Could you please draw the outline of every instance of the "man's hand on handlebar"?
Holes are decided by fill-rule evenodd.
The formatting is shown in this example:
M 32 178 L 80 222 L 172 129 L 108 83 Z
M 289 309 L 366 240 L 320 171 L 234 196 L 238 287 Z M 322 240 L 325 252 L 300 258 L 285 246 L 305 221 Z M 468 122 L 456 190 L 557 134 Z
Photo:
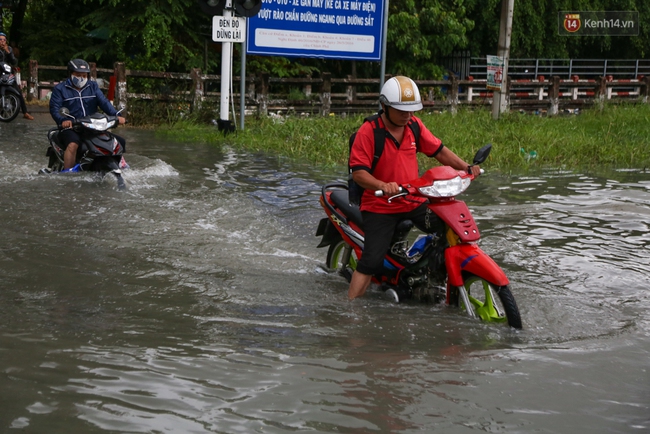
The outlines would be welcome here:
M 72 128 L 72 121 L 70 120 L 65 120 L 61 123 L 61 127 L 64 129 L 67 129 Z
M 393 196 L 399 193 L 400 189 L 399 185 L 395 182 L 390 182 L 388 183 L 382 183 L 378 186 L 378 190 L 382 190 L 386 196 Z
M 126 119 L 124 117 L 118 116 L 118 121 L 119 125 L 124 125 L 126 123 Z
M 467 172 L 475 177 L 478 177 L 482 172 L 482 170 L 479 165 L 469 165 L 467 169 Z

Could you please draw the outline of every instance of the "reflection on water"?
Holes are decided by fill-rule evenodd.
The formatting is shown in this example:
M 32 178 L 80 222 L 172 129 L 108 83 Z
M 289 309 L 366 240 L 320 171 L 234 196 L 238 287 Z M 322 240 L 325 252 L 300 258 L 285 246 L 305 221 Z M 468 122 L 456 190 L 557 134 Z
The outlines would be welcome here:
M 326 251 L 316 248 L 315 228 L 322 215 L 317 200 L 321 185 L 342 174 L 231 149 L 166 142 L 145 131 L 126 130 L 132 169 L 124 174 L 130 189 L 119 193 L 113 180 L 88 174 L 72 177 L 35 175 L 44 164 L 44 125 L 28 128 L 16 122 L 0 126 L 1 197 L 0 306 L 0 432 L 128 432 L 432 432 L 630 432 L 650 428 L 648 277 L 650 269 L 650 174 L 620 171 L 601 176 L 556 171 L 510 176 L 487 172 L 465 195 L 482 231 L 482 246 L 507 272 L 524 321 L 523 332 L 472 322 L 456 310 L 437 305 L 388 303 L 375 291 L 352 303 L 346 301 L 346 282 L 322 270 Z
M 551 173 L 536 177 L 514 178 L 510 185 L 499 187 L 499 205 L 486 207 L 480 218 L 485 243 L 490 243 L 492 236 L 496 247 L 501 253 L 498 262 L 512 269 L 511 278 L 517 285 L 535 289 L 522 295 L 531 299 L 519 304 L 526 318 L 531 318 L 530 308 L 542 309 L 545 318 L 537 318 L 535 325 L 548 331 L 545 337 L 554 341 L 589 337 L 617 333 L 646 319 L 645 314 L 639 311 L 641 318 L 630 316 L 630 306 L 647 305 L 648 298 L 644 290 L 650 270 L 650 262 L 647 255 L 650 245 L 647 223 L 650 219 L 650 200 L 648 174 L 614 172 L 609 175 L 619 180 L 568 173 Z M 572 327 L 565 327 L 569 320 L 573 322 Z

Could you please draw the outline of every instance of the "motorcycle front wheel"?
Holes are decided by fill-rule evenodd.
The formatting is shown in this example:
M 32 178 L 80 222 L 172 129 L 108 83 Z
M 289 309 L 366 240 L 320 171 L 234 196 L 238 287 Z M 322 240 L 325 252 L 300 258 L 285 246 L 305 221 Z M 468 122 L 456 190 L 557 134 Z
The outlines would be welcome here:
M 15 94 L 7 92 L 4 96 L 0 96 L 0 122 L 11 122 L 18 116 L 20 108 L 20 102 L 18 98 Z
M 351 246 L 349 246 L 340 236 L 330 244 L 327 255 L 326 264 L 328 268 L 337 270 L 349 283 L 353 273 L 356 268 L 357 262 L 357 258 L 355 253 Z
M 502 286 L 498 286 L 494 285 L 482 278 L 469 273 L 464 273 L 463 278 L 464 286 L 455 288 L 452 293 L 452 302 L 455 302 L 459 307 L 467 312 L 470 317 L 479 318 L 485 322 L 506 323 L 510 326 L 517 329 L 522 329 L 522 324 L 520 314 L 517 305 L 508 285 Z

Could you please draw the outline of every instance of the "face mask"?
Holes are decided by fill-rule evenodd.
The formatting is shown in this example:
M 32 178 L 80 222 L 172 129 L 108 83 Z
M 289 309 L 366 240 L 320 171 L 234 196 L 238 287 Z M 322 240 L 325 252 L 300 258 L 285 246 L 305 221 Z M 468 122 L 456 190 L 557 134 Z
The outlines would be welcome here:
M 87 82 L 87 78 L 83 77 L 72 76 L 72 82 L 76 88 L 83 88 Z

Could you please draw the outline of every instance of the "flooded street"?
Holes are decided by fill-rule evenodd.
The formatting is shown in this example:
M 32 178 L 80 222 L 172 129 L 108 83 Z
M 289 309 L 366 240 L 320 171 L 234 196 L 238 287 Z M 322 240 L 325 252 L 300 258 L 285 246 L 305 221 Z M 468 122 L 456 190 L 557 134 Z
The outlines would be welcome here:
M 353 302 L 347 301 L 347 284 L 342 277 L 323 271 L 326 249 L 317 249 L 316 227 L 323 214 L 318 203 L 321 184 L 343 177 L 343 173 L 273 157 L 202 144 L 186 144 L 161 140 L 151 131 L 124 128 L 115 132 L 127 138 L 127 191 L 119 192 L 114 180 L 93 175 L 36 175 L 46 164 L 46 132 L 53 123 L 42 113 L 34 123 L 20 119 L 0 126 L 0 433 L 404 433 L 427 432 L 456 433 L 645 433 L 650 429 L 650 170 L 614 171 L 604 175 L 557 171 L 507 175 L 488 171 L 459 198 L 468 202 L 482 233 L 481 247 L 506 271 L 522 316 L 523 331 L 473 321 L 452 307 L 417 303 L 391 304 L 376 290 Z

